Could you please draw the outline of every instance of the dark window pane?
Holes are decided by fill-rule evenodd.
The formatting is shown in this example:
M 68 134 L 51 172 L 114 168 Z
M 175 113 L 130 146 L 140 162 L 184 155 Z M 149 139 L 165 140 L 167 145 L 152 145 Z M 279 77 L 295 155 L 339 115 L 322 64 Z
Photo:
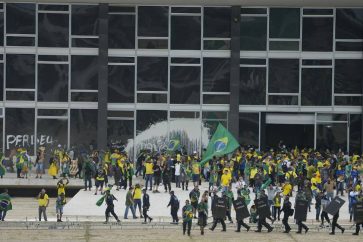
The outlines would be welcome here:
M 137 110 L 137 117 L 136 126 L 137 134 L 143 131 L 144 131 L 150 127 L 150 125 L 155 124 L 159 122 L 167 120 L 167 111 L 149 110 Z
M 107 124 L 108 143 L 112 145 L 118 144 L 116 145 L 126 145 L 128 141 L 128 139 L 133 139 L 134 135 L 134 121 L 132 120 L 109 120 L 108 119 Z
M 68 123 L 67 119 L 61 120 L 63 119 L 38 119 L 37 122 L 37 147 L 42 146 L 49 150 L 56 148 L 59 144 L 63 146 L 61 147 L 67 146 L 68 127 Z
M 98 5 L 72 5 L 72 29 L 71 34 L 74 35 L 97 35 L 98 33 Z
M 190 66 L 170 66 L 170 102 L 174 104 L 200 104 L 200 67 Z
M 134 49 L 135 47 L 135 15 L 122 15 L 110 14 L 109 17 L 109 48 L 124 49 Z
M 259 113 L 239 113 L 239 143 L 243 146 L 248 146 L 253 145 L 251 146 L 258 147 L 259 145 Z
M 162 6 L 142 6 L 138 8 L 138 36 L 151 37 L 168 37 L 168 7 Z
M 165 57 L 138 57 L 137 62 L 138 60 L 137 81 L 137 87 L 139 91 L 167 91 L 168 69 L 168 59 Z
M 35 99 L 35 93 L 32 91 L 7 91 L 6 94 L 6 98 L 7 100 L 28 101 L 34 101 Z
M 221 58 L 204 58 L 203 61 L 203 91 L 206 92 L 229 92 L 230 72 L 230 64 L 229 59 Z
M 7 36 L 6 46 L 35 46 L 35 38 L 33 37 L 19 37 Z
M 305 66 L 305 65 L 312 66 L 331 66 L 332 64 L 332 60 L 316 59 L 303 59 L 302 61 L 302 65 Z
M 299 93 L 299 59 L 269 59 L 269 87 L 268 89 L 269 93 Z
M 266 67 L 244 67 L 240 69 L 240 99 L 239 101 L 241 105 L 265 105 L 266 101 Z
M 333 9 L 304 9 L 303 12 L 304 15 L 333 15 Z
M 203 46 L 204 50 L 229 50 L 230 48 L 230 41 L 228 40 L 203 40 L 204 44 Z
M 170 118 L 199 118 L 199 112 L 192 112 L 176 111 L 170 111 Z
M 362 52 L 363 50 L 363 41 L 361 42 L 336 42 L 336 51 L 358 51 Z
M 241 14 L 267 14 L 267 9 L 265 8 L 242 8 L 241 10 Z
M 270 38 L 300 38 L 300 9 L 296 8 L 270 8 L 270 17 L 269 34 Z
M 138 42 L 138 48 L 141 49 L 168 49 L 168 40 L 166 39 L 156 40 L 158 39 L 139 39 Z
M 3 96 L 4 80 L 4 74 L 3 63 L 0 63 L 0 101 L 3 101 Z
M 84 102 L 97 102 L 98 100 L 98 93 L 96 92 L 72 92 L 71 95 L 71 101 Z
M 39 4 L 38 7 L 39 10 L 56 11 L 68 11 L 69 8 L 68 5 L 62 5 L 46 4 Z
M 332 51 L 333 41 L 333 18 L 308 18 L 304 17 L 303 20 L 303 25 L 302 48 L 303 51 Z
M 228 7 L 219 7 L 221 8 L 213 7 L 205 7 L 204 10 L 204 37 L 215 37 L 226 38 L 230 37 L 230 31 L 231 13 L 231 9 Z
M 266 65 L 266 59 L 257 59 L 245 58 L 241 58 L 240 60 L 240 64 L 249 65 Z
M 69 45 L 68 39 L 69 33 L 68 31 L 69 27 L 69 18 L 68 14 L 58 14 L 42 13 L 38 13 L 38 46 L 43 47 L 68 47 Z
M 108 111 L 107 113 L 108 117 L 122 117 L 133 118 L 134 116 L 134 111 Z
M 228 115 L 226 112 L 203 112 L 202 115 L 202 119 L 214 119 L 223 120 L 227 119 Z
M 73 145 L 82 149 L 92 150 L 96 148 L 97 144 L 97 110 L 87 109 L 89 110 L 73 109 L 71 110 L 70 125 L 70 142 L 72 147 Z
M 329 149 L 333 152 L 337 152 L 340 148 L 342 151 L 346 151 L 347 145 L 347 126 L 346 124 L 336 123 L 327 123 L 325 124 L 318 124 L 317 127 L 317 149 L 322 151 L 328 149 Z
M 298 105 L 298 96 L 281 96 L 269 95 L 268 99 L 269 105 Z
M 265 17 L 252 17 L 248 16 L 244 17 L 242 15 L 241 20 L 241 33 L 240 31 L 241 39 L 241 47 L 240 45 L 241 50 L 266 50 L 267 27 L 267 18 Z
M 360 114 L 351 114 L 350 117 L 350 132 L 349 136 L 350 140 L 349 139 L 350 145 L 350 149 L 349 149 L 352 154 L 362 154 L 361 146 L 362 142 L 362 136 L 361 138 L 362 128 L 362 115 Z
M 23 147 L 28 150 L 29 154 L 33 154 L 34 144 L 34 136 L 35 114 L 35 109 L 15 108 L 6 108 L 5 113 L 6 122 L 5 123 L 5 132 L 6 136 L 5 137 L 6 145 L 5 149 L 8 155 L 11 148 L 12 149 L 18 147 Z
M 91 48 L 98 48 L 98 38 L 72 38 L 72 47 L 76 47 Z
M 68 102 L 68 64 L 38 64 L 38 101 L 43 101 Z
M 201 16 L 172 16 L 171 21 L 171 49 L 184 50 L 200 50 L 201 46 Z
M 301 99 L 301 104 L 307 106 L 331 106 L 332 82 L 332 71 L 330 68 L 320 69 L 316 68 L 312 69 L 308 68 L 302 68 Z
M 167 103 L 167 94 L 161 94 L 143 93 L 138 93 L 137 96 L 137 102 L 140 103 Z
M 19 54 L 21 55 L 15 54 L 7 54 L 6 57 L 7 66 L 6 64 L 6 88 L 35 88 L 35 56 L 33 55 Z
M 362 90 L 363 76 L 363 59 L 335 59 L 335 71 L 334 88 L 334 92 L 337 93 L 362 94 L 363 94 Z
M 201 13 L 201 8 L 199 7 L 172 7 L 171 10 L 172 13 Z
M 108 58 L 108 62 L 111 63 L 135 63 L 135 58 L 133 57 L 115 57 L 109 56 Z
M 281 50 L 294 51 L 298 51 L 299 49 L 299 41 L 271 41 L 270 40 L 269 45 L 270 50 Z
M 98 57 L 96 56 L 72 56 L 71 59 L 71 88 L 74 89 L 80 89 L 97 90 L 98 88 Z
M 362 106 L 362 97 L 358 96 L 335 96 L 335 105 L 344 106 Z
M 230 96 L 228 95 L 214 95 L 204 94 L 203 97 L 203 104 L 229 104 L 230 100 Z
M 121 6 L 109 6 L 109 12 L 127 13 L 134 13 L 135 11 L 135 7 Z
M 4 13 L 2 12 L 0 12 L 0 46 L 4 46 Z
M 68 56 L 64 55 L 38 55 L 38 61 L 46 61 L 63 62 L 67 62 L 68 60 Z
M 7 33 L 16 34 L 35 34 L 35 6 L 37 5 L 30 3 L 7 3 L 6 6 L 6 24 L 7 22 L 6 29 Z
M 108 65 L 108 103 L 134 103 L 135 79 L 135 66 L 128 66 Z
M 179 64 L 177 63 L 184 64 L 200 64 L 200 59 L 198 58 L 171 58 L 171 63 L 175 63 Z
M 339 39 L 363 39 L 363 9 L 361 8 L 353 8 L 351 9 L 336 9 L 336 38 Z
M 67 116 L 68 114 L 68 110 L 66 109 L 38 109 L 38 116 Z

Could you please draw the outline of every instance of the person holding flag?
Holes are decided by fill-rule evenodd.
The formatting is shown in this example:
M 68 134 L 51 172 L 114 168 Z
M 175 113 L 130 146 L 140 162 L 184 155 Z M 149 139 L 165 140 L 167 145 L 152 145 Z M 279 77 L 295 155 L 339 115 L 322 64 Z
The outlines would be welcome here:
M 12 207 L 11 198 L 8 193 L 8 190 L 6 189 L 4 189 L 4 192 L 0 194 L 0 221 L 4 221 L 5 217 L 6 217 L 7 211 L 12 210 Z
M 110 188 L 109 187 L 105 188 L 105 195 L 100 198 L 97 202 L 96 204 L 97 206 L 101 206 L 105 200 L 107 207 L 105 213 L 106 221 L 103 223 L 107 224 L 109 220 L 110 214 L 110 213 L 113 215 L 117 222 L 121 222 L 120 221 L 117 215 L 115 214 L 114 209 L 114 205 L 113 201 L 115 200 L 118 201 L 117 199 L 114 195 L 110 193 Z

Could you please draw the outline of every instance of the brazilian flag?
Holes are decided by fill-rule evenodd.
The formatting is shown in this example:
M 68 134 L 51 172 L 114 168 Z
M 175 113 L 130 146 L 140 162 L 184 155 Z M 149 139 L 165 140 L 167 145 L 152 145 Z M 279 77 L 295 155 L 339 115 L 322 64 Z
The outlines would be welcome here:
M 170 139 L 167 149 L 167 151 L 172 152 L 173 152 L 179 149 L 180 147 L 180 140 L 178 139 L 172 139 L 171 141 Z
M 0 209 L 1 211 L 5 211 L 12 210 L 12 207 L 11 198 L 7 193 L 3 193 L 1 194 L 0 195 Z
M 239 143 L 237 141 L 229 131 L 220 123 L 219 122 L 218 126 L 209 143 L 206 151 L 203 155 L 202 160 L 200 164 L 203 167 L 206 162 L 207 162 L 214 157 L 212 156 L 220 157 L 222 156 L 233 152 L 239 147 Z
M 103 203 L 105 199 L 105 196 L 102 196 L 96 203 L 97 206 L 101 206 Z

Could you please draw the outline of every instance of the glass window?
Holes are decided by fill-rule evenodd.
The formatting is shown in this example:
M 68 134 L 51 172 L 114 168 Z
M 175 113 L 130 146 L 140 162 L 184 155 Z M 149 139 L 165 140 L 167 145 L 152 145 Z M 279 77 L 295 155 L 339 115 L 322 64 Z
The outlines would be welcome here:
M 334 105 L 345 106 L 362 106 L 362 97 L 360 96 L 335 96 L 334 99 Z
M 329 68 L 302 68 L 301 99 L 301 104 L 307 106 L 331 106 L 332 84 L 332 70 Z
M 7 33 L 14 34 L 35 34 L 35 7 L 36 5 L 32 3 L 7 3 L 6 6 L 6 29 Z
M 229 92 L 230 72 L 230 63 L 229 59 L 223 58 L 203 58 L 203 92 Z
M 138 67 L 137 74 L 137 89 L 140 91 L 167 91 L 168 75 L 168 57 L 138 57 L 137 62 L 138 62 L 137 69 Z
M 139 6 L 138 9 L 138 36 L 149 37 L 168 37 L 168 14 L 169 8 L 165 6 Z
M 34 137 L 35 115 L 35 109 L 17 108 L 5 108 L 5 133 L 6 135 L 5 139 L 6 145 L 5 149 L 8 155 L 10 150 L 19 147 L 23 147 L 27 149 L 30 154 L 33 154 L 34 148 Z
M 300 39 L 300 8 L 270 8 L 270 17 L 269 34 L 270 38 L 295 38 Z
M 241 67 L 240 70 L 240 101 L 239 101 L 241 105 L 266 105 L 266 67 Z
M 0 101 L 3 101 L 3 96 L 4 80 L 4 74 L 3 63 L 0 63 Z
M 132 120 L 109 120 L 108 119 L 107 124 L 108 143 L 112 145 L 125 145 L 128 143 L 128 139 L 133 139 L 134 135 L 134 121 Z
M 94 35 L 92 36 L 98 35 L 98 5 L 72 5 L 72 30 L 71 34 L 74 35 Z
M 97 90 L 98 88 L 98 57 L 96 56 L 75 56 L 74 54 L 71 58 L 71 88 L 74 89 L 78 89 Z
M 299 59 L 269 59 L 269 87 L 268 89 L 269 93 L 299 93 Z
M 168 39 L 139 39 L 138 42 L 138 48 L 141 49 L 167 49 L 168 47 Z
M 243 146 L 249 146 L 251 145 L 255 147 L 259 147 L 259 113 L 239 113 L 239 143 Z
M 230 7 L 205 7 L 204 10 L 204 37 L 208 37 L 229 38 L 230 36 L 230 27 L 231 15 L 231 11 Z
M 108 68 L 108 102 L 113 103 L 134 103 L 135 81 L 135 66 L 109 65 Z
M 134 49 L 135 47 L 135 15 L 122 15 L 110 14 L 109 17 L 109 48 L 124 49 Z
M 48 4 L 50 5 L 46 4 L 39 4 L 38 6 L 38 10 L 51 11 L 68 11 L 69 8 L 68 5 L 60 5 Z
M 262 50 L 266 50 L 267 32 L 267 18 L 265 17 L 243 16 L 241 18 L 241 28 L 240 37 L 241 41 L 240 46 L 241 50 L 256 50 L 254 51 Z
M 207 94 L 203 94 L 203 104 L 229 104 L 230 102 L 230 95 L 225 95 Z
M 137 133 L 139 133 L 146 130 L 147 129 L 153 124 L 154 124 L 167 120 L 167 111 L 151 110 L 137 110 L 137 116 L 136 127 Z
M 278 50 L 295 51 L 299 51 L 299 45 L 300 45 L 299 41 L 271 41 L 270 39 L 269 44 L 269 49 L 272 50 Z
M 76 146 L 81 149 L 92 150 L 97 147 L 97 127 L 98 111 L 91 109 L 71 109 L 70 126 L 70 142 L 71 146 Z
M 326 17 L 322 18 L 315 17 L 311 18 L 304 17 L 303 20 L 302 51 L 332 51 L 333 41 L 333 18 Z
M 4 46 L 4 13 L 2 12 L 0 12 L 0 46 Z
M 25 101 L 34 101 L 35 99 L 35 92 L 33 91 L 6 91 L 6 100 L 10 100 Z
M 82 102 L 97 102 L 98 100 L 98 93 L 96 92 L 72 92 L 71 95 L 71 101 Z
M 38 101 L 43 101 L 68 102 L 68 64 L 38 64 Z
M 56 148 L 59 144 L 63 146 L 61 147 L 66 147 L 68 138 L 67 139 L 68 133 L 68 123 L 67 119 L 38 119 L 37 122 L 37 147 L 42 146 L 46 147 L 47 150 L 50 150 Z
M 314 146 L 314 125 L 308 124 L 309 125 L 297 124 L 268 124 L 265 126 L 266 132 L 266 144 L 268 148 L 276 148 L 281 140 L 285 146 L 289 149 L 293 149 L 297 146 L 298 147 L 309 148 Z
M 323 124 L 318 124 L 317 127 L 317 149 L 322 151 L 328 149 L 329 149 L 333 152 L 337 152 L 340 148 L 342 151 L 346 151 L 347 145 L 347 124 L 343 123 L 325 123 Z
M 68 35 L 69 36 L 68 28 L 69 30 L 69 18 L 68 14 L 58 14 L 42 13 L 38 13 L 38 46 L 43 47 L 69 47 Z
M 363 9 L 361 8 L 353 8 L 349 9 L 336 9 L 336 39 L 363 39 Z
M 35 46 L 35 38 L 33 37 L 29 37 L 11 36 L 7 36 L 6 39 L 6 45 L 9 46 Z
M 200 66 L 170 66 L 170 102 L 177 104 L 200 104 Z
M 349 141 L 350 145 L 350 149 L 349 149 L 352 154 L 362 154 L 361 146 L 362 142 L 362 135 L 361 137 L 362 131 L 362 114 L 350 114 L 350 127 L 349 131 L 350 131 L 349 137 L 350 139 Z
M 269 95 L 268 100 L 268 104 L 271 105 L 298 105 L 298 96 L 292 96 L 280 95 L 282 96 L 274 95 Z
M 201 50 L 201 16 L 172 16 L 171 21 L 171 49 L 182 50 Z
M 7 66 L 6 64 L 6 88 L 35 88 L 35 56 L 26 54 L 7 54 L 6 57 Z
M 337 93 L 362 94 L 363 72 L 363 59 L 335 59 L 335 67 L 334 92 Z
M 163 94 L 147 93 L 138 93 L 137 96 L 137 102 L 140 103 L 167 103 L 167 94 Z

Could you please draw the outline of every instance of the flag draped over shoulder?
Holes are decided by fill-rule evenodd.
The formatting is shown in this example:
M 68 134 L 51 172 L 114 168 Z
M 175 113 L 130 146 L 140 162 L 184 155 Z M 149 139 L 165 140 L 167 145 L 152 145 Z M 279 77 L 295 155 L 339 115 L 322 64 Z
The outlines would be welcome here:
M 8 194 L 4 193 L 6 194 L 2 193 L 4 194 L 0 194 L 0 209 L 1 211 L 5 211 L 12 210 L 12 207 L 11 198 Z
M 206 152 L 203 154 L 203 158 L 200 164 L 202 166 L 211 159 L 213 158 L 213 156 L 219 157 L 233 152 L 234 151 L 239 147 L 239 143 L 237 141 L 232 135 L 223 125 L 219 123 L 217 128 L 208 145 L 207 148 Z

